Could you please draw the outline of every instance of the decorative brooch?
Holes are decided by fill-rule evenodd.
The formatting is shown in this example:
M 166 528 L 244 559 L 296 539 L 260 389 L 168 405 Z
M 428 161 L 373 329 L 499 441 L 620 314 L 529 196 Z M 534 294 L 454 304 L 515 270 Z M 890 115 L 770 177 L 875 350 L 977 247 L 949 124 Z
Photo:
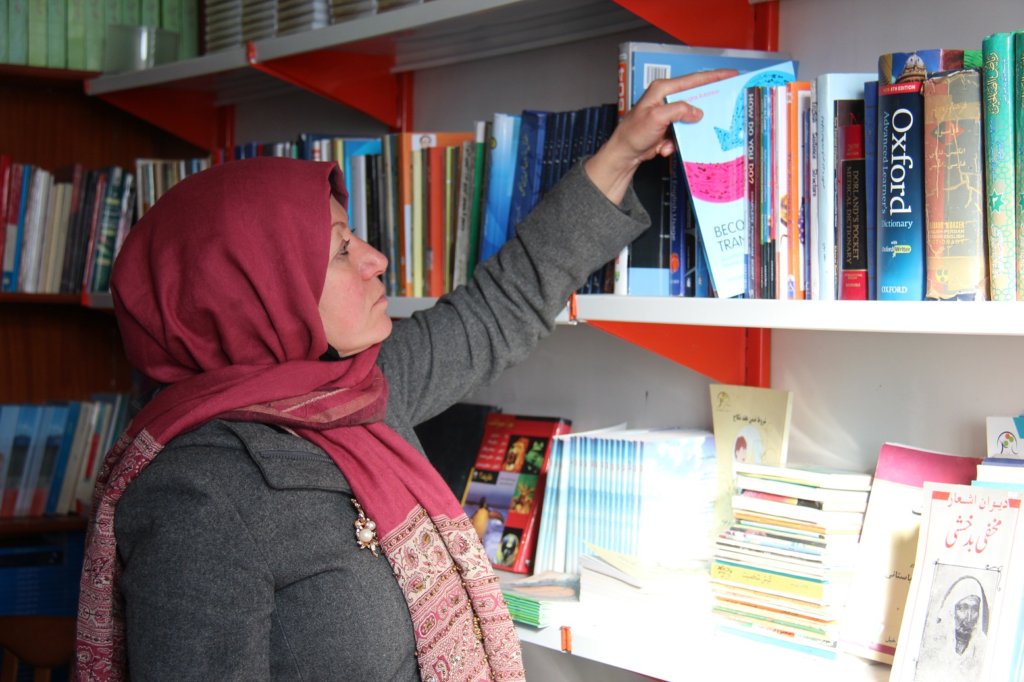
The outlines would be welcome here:
M 356 541 L 361 549 L 369 549 L 372 553 L 374 557 L 378 557 L 380 547 L 376 532 L 376 523 L 365 515 L 364 511 L 359 503 L 354 497 L 350 499 L 357 512 L 357 517 L 354 522 Z

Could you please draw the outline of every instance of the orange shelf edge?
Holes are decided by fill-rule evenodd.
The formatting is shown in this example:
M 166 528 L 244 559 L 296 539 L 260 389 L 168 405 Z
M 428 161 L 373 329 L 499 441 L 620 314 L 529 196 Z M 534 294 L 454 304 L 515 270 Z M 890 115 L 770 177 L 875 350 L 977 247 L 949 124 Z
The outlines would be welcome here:
M 158 87 L 145 87 L 98 95 L 103 100 L 184 140 L 203 149 L 210 150 L 220 147 L 233 146 L 234 110 L 233 106 L 216 107 L 213 94 L 208 92 Z
M 394 57 L 362 54 L 329 49 L 318 50 L 265 61 L 261 61 L 254 44 L 250 43 L 247 50 L 250 66 L 273 77 L 365 113 L 393 128 L 398 128 L 400 120 L 400 95 L 399 78 L 390 71 L 394 64 Z
M 776 50 L 778 27 L 777 0 L 752 5 L 749 0 L 718 0 L 714 2 L 680 2 L 676 0 L 614 0 L 617 4 L 684 43 L 698 46 Z
M 727 327 L 587 320 L 587 324 L 687 367 L 720 383 L 739 384 L 766 387 L 770 386 L 770 330 Z

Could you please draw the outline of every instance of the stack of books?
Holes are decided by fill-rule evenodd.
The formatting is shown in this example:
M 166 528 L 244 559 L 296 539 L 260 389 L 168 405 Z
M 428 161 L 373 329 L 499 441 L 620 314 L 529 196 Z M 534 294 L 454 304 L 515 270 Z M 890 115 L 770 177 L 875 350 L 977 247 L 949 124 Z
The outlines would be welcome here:
M 713 537 L 717 469 L 713 435 L 707 431 L 691 429 L 630 429 L 616 428 L 563 435 L 553 439 L 547 479 L 547 487 L 537 547 L 536 569 L 570 573 L 579 573 L 579 560 L 589 544 L 626 555 L 638 556 L 666 567 L 707 566 Z
M 839 618 L 849 589 L 861 527 L 872 480 L 871 474 L 820 468 L 736 463 L 732 521 L 718 536 L 709 572 L 714 600 L 712 611 L 720 618 L 723 630 L 830 658 L 837 656 Z

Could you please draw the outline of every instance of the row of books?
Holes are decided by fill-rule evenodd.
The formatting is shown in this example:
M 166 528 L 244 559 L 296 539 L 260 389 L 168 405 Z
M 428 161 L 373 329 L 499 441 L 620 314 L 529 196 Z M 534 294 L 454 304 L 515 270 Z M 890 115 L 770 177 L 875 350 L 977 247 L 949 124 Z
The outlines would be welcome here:
M 568 434 L 554 439 L 535 561 L 537 570 L 564 573 L 579 573 L 581 557 L 592 546 L 623 555 L 640 556 L 657 565 L 677 569 L 706 565 L 714 526 L 715 481 L 717 473 L 713 435 L 708 431 L 676 428 L 656 429 L 613 428 Z
M 880 55 L 877 72 L 820 74 L 813 82 L 796 80 L 796 71 L 784 62 L 676 95 L 669 99 L 694 102 L 706 112 L 699 124 L 675 124 L 674 128 L 716 294 L 720 297 L 921 300 L 1015 300 L 1024 296 L 1015 283 L 1024 276 L 1018 245 L 1024 237 L 1024 187 L 1015 187 L 1024 170 L 1021 108 L 1024 32 L 990 34 L 979 49 L 938 49 Z
M 124 425 L 129 401 L 125 394 L 106 393 L 93 396 L 90 400 L 46 403 L 9 403 L 0 405 L 0 480 L 2 484 L 0 518 L 31 517 L 46 515 L 86 514 L 90 507 L 95 479 L 105 454 Z
M 4 237 L 0 242 L 0 256 L 3 292 L 53 293 L 103 292 L 108 290 L 113 260 L 130 226 L 134 214 L 135 190 L 134 175 L 117 165 L 88 171 L 80 164 L 72 164 L 51 172 L 35 165 L 14 162 L 9 155 L 0 154 L 0 226 Z
M 245 144 L 215 151 L 208 159 L 141 160 L 136 170 L 140 178 L 139 215 L 145 212 L 173 183 L 202 168 L 232 160 L 272 155 L 338 163 L 344 169 L 350 193 L 349 205 L 350 223 L 355 233 L 390 258 L 384 278 L 390 296 L 439 296 L 468 280 L 476 263 L 493 255 L 515 232 L 515 227 L 546 193 L 580 158 L 595 151 L 606 140 L 617 121 L 613 104 L 560 112 L 526 110 L 516 114 L 496 113 L 490 121 L 477 121 L 471 131 L 396 133 L 374 138 L 305 133 L 293 141 Z M 611 291 L 611 264 L 588 281 L 587 291 Z
M 178 60 L 199 55 L 199 0 L 115 0 L 103 2 L 82 0 L 2 0 L 0 7 L 0 63 L 86 71 L 103 71 L 110 26 L 144 26 L 164 29 L 176 34 Z M 128 50 L 132 47 L 124 44 L 123 49 Z

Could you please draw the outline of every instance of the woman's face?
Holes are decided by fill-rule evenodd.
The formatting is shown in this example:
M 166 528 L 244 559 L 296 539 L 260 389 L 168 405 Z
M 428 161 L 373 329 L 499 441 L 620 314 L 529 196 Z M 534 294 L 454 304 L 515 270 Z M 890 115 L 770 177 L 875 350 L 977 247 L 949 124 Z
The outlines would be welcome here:
M 319 310 L 328 342 L 342 357 L 356 354 L 385 339 L 391 332 L 392 322 L 387 313 L 387 300 L 381 276 L 386 270 L 387 260 L 385 256 L 365 242 L 355 237 L 349 230 L 347 212 L 333 196 L 330 201 L 331 215 L 331 231 L 330 254 L 323 291 L 319 301 Z

